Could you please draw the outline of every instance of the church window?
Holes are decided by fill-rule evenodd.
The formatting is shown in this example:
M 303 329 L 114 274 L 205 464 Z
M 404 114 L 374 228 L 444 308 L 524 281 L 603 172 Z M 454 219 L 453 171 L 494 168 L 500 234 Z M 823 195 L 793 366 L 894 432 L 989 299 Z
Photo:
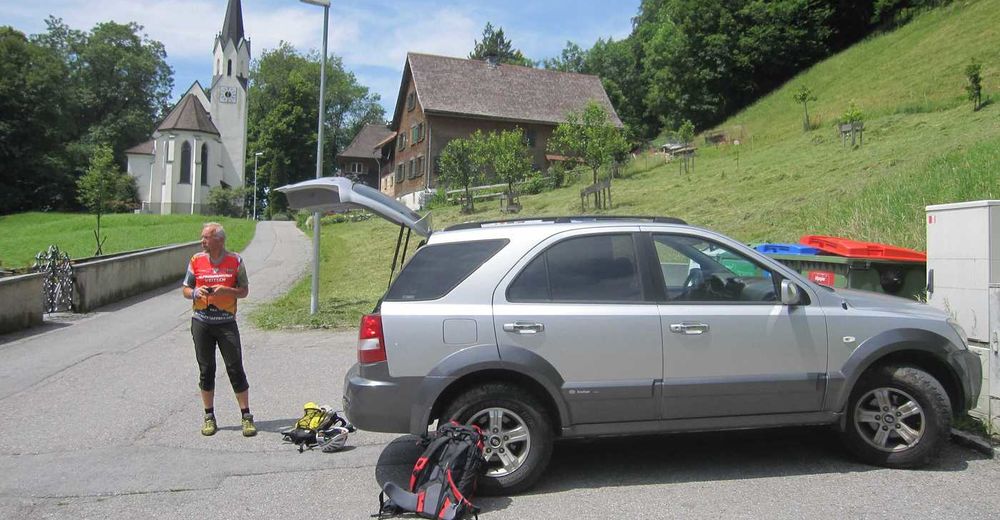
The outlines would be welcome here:
M 201 184 L 208 187 L 208 153 L 207 142 L 201 146 L 201 157 L 200 180 Z
M 179 181 L 179 184 L 190 184 L 191 180 L 191 161 L 192 155 L 190 142 L 184 141 L 181 152 L 181 169 Z
M 232 76 L 232 60 L 230 59 L 228 60 L 227 61 L 227 76 Z

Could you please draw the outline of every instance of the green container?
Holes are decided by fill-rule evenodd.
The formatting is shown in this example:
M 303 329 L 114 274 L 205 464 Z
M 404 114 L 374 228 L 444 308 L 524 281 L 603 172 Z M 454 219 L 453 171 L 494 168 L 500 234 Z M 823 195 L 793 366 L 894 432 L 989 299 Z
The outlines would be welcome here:
M 868 290 L 917 300 L 924 298 L 926 291 L 926 264 L 921 262 L 906 262 L 889 260 L 867 259 L 834 256 L 788 255 L 770 254 L 769 256 L 794 269 L 807 278 L 818 283 L 835 287 Z

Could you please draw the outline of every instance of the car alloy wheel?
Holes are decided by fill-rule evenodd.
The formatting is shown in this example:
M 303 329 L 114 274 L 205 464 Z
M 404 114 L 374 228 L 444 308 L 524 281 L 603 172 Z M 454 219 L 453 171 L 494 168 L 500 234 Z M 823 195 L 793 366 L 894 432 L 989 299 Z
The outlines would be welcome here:
M 881 387 L 869 391 L 861 399 L 857 400 L 854 412 L 854 425 L 860 437 L 871 446 L 878 450 L 886 452 L 901 452 L 915 447 L 924 436 L 926 421 L 924 411 L 913 396 L 897 388 Z
M 484 456 L 487 462 L 487 476 L 494 477 L 502 477 L 515 471 L 523 465 L 531 450 L 531 442 L 528 428 L 524 420 L 516 413 L 506 408 L 498 407 L 490 407 L 477 412 L 470 417 L 466 424 L 478 426 L 484 432 L 485 438 Z

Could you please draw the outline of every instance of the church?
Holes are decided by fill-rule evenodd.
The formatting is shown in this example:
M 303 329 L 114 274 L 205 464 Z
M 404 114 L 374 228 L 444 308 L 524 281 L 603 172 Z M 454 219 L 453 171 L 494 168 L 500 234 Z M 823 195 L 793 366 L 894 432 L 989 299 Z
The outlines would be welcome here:
M 209 212 L 208 193 L 214 187 L 243 187 L 245 176 L 246 142 L 250 56 L 250 41 L 245 38 L 241 4 L 240 0 L 229 0 L 221 32 L 216 36 L 213 53 L 211 86 L 207 90 L 196 80 L 157 127 L 150 140 L 126 150 L 128 174 L 136 179 L 142 213 L 165 214 L 199 214 Z

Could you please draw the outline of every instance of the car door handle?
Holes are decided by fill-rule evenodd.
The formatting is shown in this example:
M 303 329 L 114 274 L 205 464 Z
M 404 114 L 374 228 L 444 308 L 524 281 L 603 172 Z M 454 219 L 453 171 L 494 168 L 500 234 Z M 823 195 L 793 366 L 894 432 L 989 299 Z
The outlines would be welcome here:
M 545 331 L 542 323 L 527 322 L 518 321 L 513 323 L 505 323 L 503 326 L 503 330 L 507 332 L 513 332 L 521 334 L 533 334 Z
M 680 323 L 670 324 L 670 331 L 674 333 L 693 335 L 699 335 L 709 331 L 709 325 L 704 323 L 686 322 Z

